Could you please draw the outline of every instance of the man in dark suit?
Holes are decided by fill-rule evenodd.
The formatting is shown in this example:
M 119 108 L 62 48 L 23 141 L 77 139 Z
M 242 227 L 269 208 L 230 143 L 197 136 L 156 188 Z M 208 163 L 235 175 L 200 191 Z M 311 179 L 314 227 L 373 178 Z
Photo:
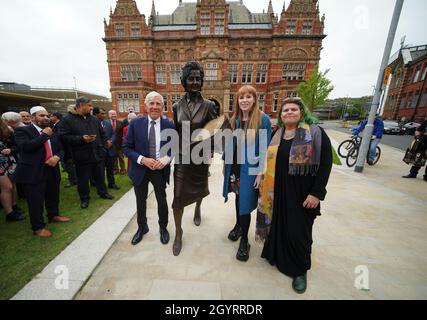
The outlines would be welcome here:
M 15 181 L 23 186 L 24 191 L 28 205 L 32 228 L 35 235 L 41 237 L 49 237 L 53 234 L 46 229 L 43 217 L 43 203 L 46 208 L 48 216 L 49 222 L 58 223 L 68 222 L 71 219 L 59 215 L 59 196 L 60 172 L 58 163 L 63 155 L 63 153 L 58 135 L 49 127 L 50 123 L 49 115 L 45 108 L 41 107 L 33 107 L 30 112 L 32 117 L 32 125 L 16 128 L 15 133 L 16 142 L 20 150 L 20 156 L 14 177 Z
M 53 130 L 54 133 L 58 133 L 59 129 L 59 124 L 63 117 L 61 113 L 55 112 L 50 117 L 51 126 Z
M 133 245 L 138 244 L 149 230 L 147 223 L 146 212 L 146 203 L 148 192 L 148 185 L 150 181 L 153 185 L 158 205 L 158 211 L 160 231 L 160 239 L 162 244 L 167 244 L 169 241 L 169 234 L 167 230 L 168 218 L 168 206 L 166 196 L 166 186 L 169 182 L 170 170 L 170 165 L 172 154 L 170 151 L 164 153 L 163 147 L 170 142 L 170 137 L 167 141 L 162 141 L 162 132 L 167 129 L 175 130 L 174 124 L 165 118 L 162 117 L 164 101 L 162 96 L 156 92 L 151 92 L 146 96 L 145 103 L 148 116 L 134 119 L 129 125 L 123 147 L 124 154 L 132 161 L 129 171 L 129 176 L 133 183 L 135 191 L 137 203 L 138 229 L 132 240 Z
M 107 139 L 99 121 L 90 114 L 93 108 L 91 100 L 86 97 L 79 97 L 76 101 L 76 114 L 71 114 L 63 118 L 60 124 L 59 132 L 63 143 L 71 148 L 72 157 L 75 165 L 78 183 L 78 190 L 81 202 L 81 208 L 86 209 L 89 205 L 90 195 L 89 180 L 93 173 L 96 185 L 99 196 L 104 199 L 113 199 L 113 196 L 108 193 L 105 183 L 103 169 L 104 171 L 105 150 L 109 145 Z
M 114 169 L 115 163 L 117 159 L 117 151 L 115 145 L 116 133 L 117 127 L 121 125 L 117 119 L 117 113 L 113 110 L 108 111 L 109 119 L 102 121 L 102 126 L 108 141 L 110 142 L 111 147 L 107 150 L 106 155 L 105 164 L 108 184 L 108 188 L 117 190 L 120 189 L 115 182 L 114 173 Z

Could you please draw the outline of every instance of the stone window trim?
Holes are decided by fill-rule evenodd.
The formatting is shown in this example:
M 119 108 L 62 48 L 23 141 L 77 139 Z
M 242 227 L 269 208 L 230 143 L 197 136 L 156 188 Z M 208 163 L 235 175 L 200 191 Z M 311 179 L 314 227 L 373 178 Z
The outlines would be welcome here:
M 285 33 L 287 35 L 293 35 L 297 32 L 296 31 L 297 20 L 291 19 L 286 22 L 286 26 Z
M 228 67 L 228 72 L 230 75 L 230 83 L 238 83 L 238 82 L 239 64 L 229 64 Z
M 267 82 L 268 64 L 258 64 L 257 67 L 257 74 L 256 83 L 259 84 L 267 83 Z
M 208 81 L 214 81 L 219 80 L 218 77 L 218 72 L 219 66 L 218 62 L 206 62 L 205 65 L 205 80 Z
M 123 23 L 116 23 L 115 26 L 115 31 L 116 37 L 125 37 L 125 27 Z
M 135 112 L 138 113 L 140 112 L 140 99 L 139 101 L 140 96 L 139 93 L 117 93 L 116 96 L 117 97 L 118 109 L 119 113 L 126 113 L 129 107 L 133 107 Z
M 230 92 L 229 105 L 229 112 L 232 113 L 234 112 L 234 106 L 235 108 L 234 104 L 235 94 L 231 93 Z
M 279 93 L 274 93 L 273 96 L 273 112 L 278 112 L 278 107 L 279 97 Z
M 306 67 L 306 65 L 302 63 L 284 63 L 282 66 L 282 80 L 295 81 L 300 81 L 304 80 L 304 75 Z
M 171 64 L 170 67 L 170 83 L 173 84 L 181 84 L 181 68 L 180 64 Z
M 131 25 L 131 34 L 133 37 L 137 37 L 141 36 L 141 27 L 139 22 L 132 22 Z
M 120 67 L 121 81 L 126 82 L 134 82 L 143 80 L 142 73 L 142 66 L 138 64 L 121 64 Z
M 253 65 L 251 64 L 243 64 L 242 69 L 242 83 L 244 84 L 248 84 L 252 83 L 252 79 Z
M 168 95 L 162 95 L 164 102 L 164 106 L 163 110 L 164 112 L 168 112 Z
M 156 83 L 159 84 L 167 84 L 166 71 L 166 64 L 157 64 L 156 67 Z
M 258 105 L 260 110 L 263 111 L 265 110 L 265 94 L 263 93 L 258 95 Z

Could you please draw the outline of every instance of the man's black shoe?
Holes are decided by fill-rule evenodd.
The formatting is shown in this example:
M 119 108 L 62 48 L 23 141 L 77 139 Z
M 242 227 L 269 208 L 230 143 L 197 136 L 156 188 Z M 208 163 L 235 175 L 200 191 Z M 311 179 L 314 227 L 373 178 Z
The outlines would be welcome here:
M 160 228 L 160 240 L 163 245 L 165 245 L 169 243 L 170 238 L 168 230 L 165 228 Z
M 76 185 L 76 183 L 72 183 L 71 182 L 67 183 L 65 186 L 64 184 L 64 188 L 70 188 Z
M 367 161 L 368 165 L 373 166 L 374 164 L 375 163 L 371 160 L 369 160 Z
M 111 189 L 118 190 L 121 188 L 115 184 L 113 185 L 109 185 L 108 188 Z
M 402 178 L 414 179 L 418 176 L 412 174 L 408 174 L 410 175 L 402 176 Z
M 88 200 L 85 200 L 81 201 L 81 208 L 83 209 L 87 209 L 89 206 L 89 202 Z
M 142 228 L 138 228 L 137 232 L 136 233 L 133 237 L 131 243 L 133 244 L 131 245 L 136 245 L 140 242 L 142 241 L 144 235 L 149 232 L 149 230 L 148 226 L 146 226 Z
M 21 221 L 25 219 L 25 217 L 22 213 L 13 211 L 12 212 L 6 215 L 6 221 L 9 222 L 17 222 Z
M 111 200 L 115 198 L 111 195 L 107 193 L 103 195 L 101 195 L 99 196 L 103 199 L 106 199 Z
M 234 242 L 238 241 L 242 234 L 242 230 L 241 228 L 237 223 L 232 230 L 230 232 L 228 236 L 228 239 Z

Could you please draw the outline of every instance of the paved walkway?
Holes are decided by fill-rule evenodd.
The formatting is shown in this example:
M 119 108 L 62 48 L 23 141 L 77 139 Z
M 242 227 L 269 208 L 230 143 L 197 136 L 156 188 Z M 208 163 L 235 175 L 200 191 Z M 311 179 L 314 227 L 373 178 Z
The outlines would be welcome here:
M 421 178 L 410 181 L 399 178 L 410 169 L 401 161 L 404 152 L 382 145 L 383 154 L 379 164 L 373 168 L 367 167 L 362 175 L 344 167 L 334 167 L 328 189 L 329 193 L 322 207 L 323 216 L 315 221 L 312 269 L 308 275 L 308 289 L 305 295 L 296 295 L 291 288 L 291 279 L 281 274 L 260 257 L 262 246 L 254 242 L 254 217 L 252 223 L 250 241 L 252 245 L 250 260 L 245 264 L 234 259 L 238 244 L 227 240 L 227 234 L 234 224 L 234 199 L 225 205 L 221 196 L 222 184 L 222 167 L 218 161 L 211 167 L 210 196 L 204 200 L 202 207 L 202 225 L 196 228 L 192 221 L 194 206 L 186 208 L 183 221 L 184 236 L 182 254 L 178 257 L 172 256 L 172 244 L 174 236 L 173 216 L 171 211 L 169 228 L 172 242 L 165 246 L 160 244 L 157 223 L 156 201 L 154 195 L 149 198 L 147 215 L 150 231 L 138 246 L 131 246 L 130 241 L 137 228 L 135 217 L 128 225 L 113 245 L 81 291 L 76 295 L 76 299 L 286 299 L 427 299 L 427 184 Z M 356 271 L 357 266 L 366 266 L 369 273 L 369 290 L 359 290 L 355 288 Z M 336 141 L 342 141 L 347 135 L 334 131 L 327 132 Z M 173 186 L 168 188 L 168 200 L 171 205 Z M 127 197 L 127 201 L 135 201 L 133 197 Z

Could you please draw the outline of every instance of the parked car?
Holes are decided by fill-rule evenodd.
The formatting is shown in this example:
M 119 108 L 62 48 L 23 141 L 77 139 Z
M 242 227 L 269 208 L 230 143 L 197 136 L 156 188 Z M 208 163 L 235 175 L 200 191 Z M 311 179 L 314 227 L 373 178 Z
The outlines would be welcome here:
M 406 132 L 406 134 L 410 135 L 414 135 L 416 130 L 420 125 L 419 123 L 413 122 L 409 122 L 402 126 L 405 128 Z
M 399 124 L 398 122 L 394 121 L 384 121 L 384 134 L 398 134 L 402 135 L 405 134 L 406 129 L 400 125 Z

